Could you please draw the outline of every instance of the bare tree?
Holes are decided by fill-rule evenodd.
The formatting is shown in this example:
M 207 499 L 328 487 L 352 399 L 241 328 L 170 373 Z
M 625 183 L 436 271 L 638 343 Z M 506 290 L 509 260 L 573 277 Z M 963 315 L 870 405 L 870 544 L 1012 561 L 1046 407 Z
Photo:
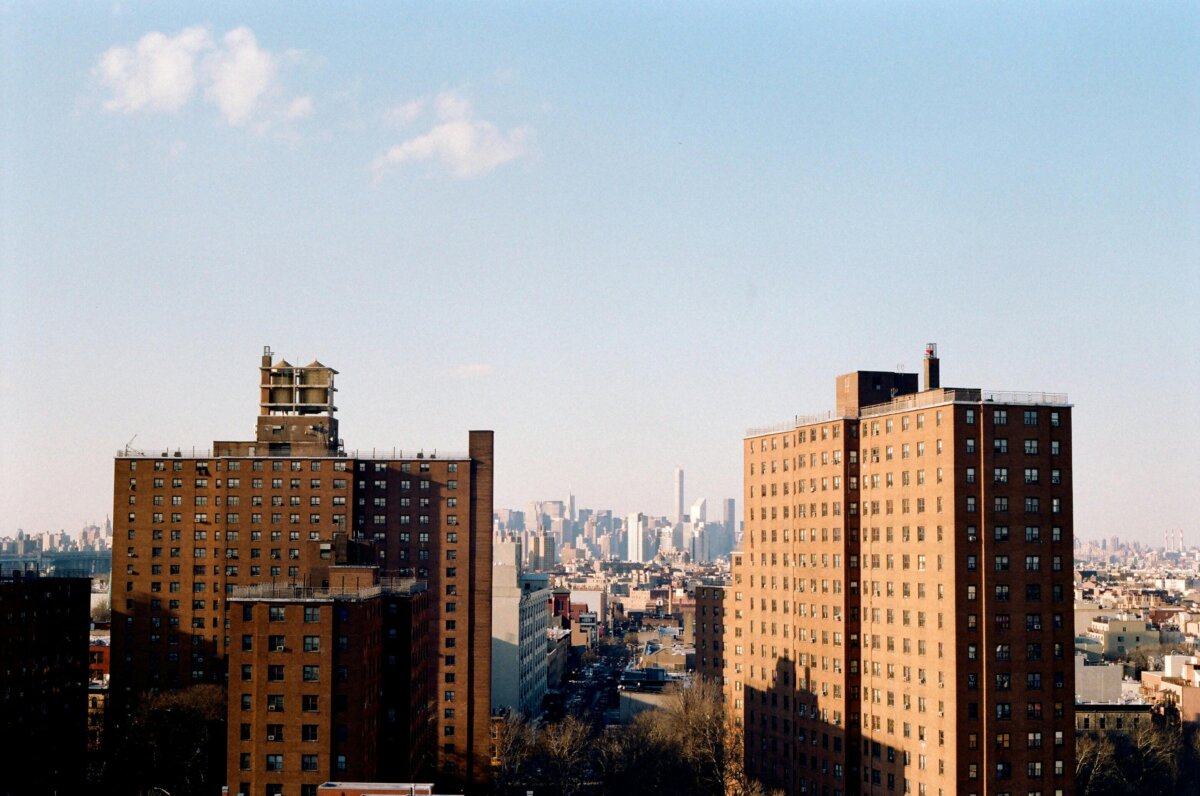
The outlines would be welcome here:
M 218 790 L 224 778 L 226 705 L 225 689 L 215 685 L 199 685 L 177 692 L 158 695 L 143 702 L 129 726 L 123 729 L 122 737 L 116 740 L 113 763 L 106 771 L 110 786 L 121 792 L 131 792 L 162 788 L 177 796 L 206 795 Z
M 498 793 L 505 793 L 513 790 L 527 773 L 528 763 L 535 751 L 535 739 L 532 731 L 522 715 L 514 711 L 509 711 L 506 715 L 493 718 L 493 781 Z
M 1076 749 L 1076 765 L 1075 780 L 1078 793 L 1082 796 L 1099 796 L 1124 790 L 1124 780 L 1116 761 L 1116 749 L 1110 738 L 1106 735 L 1091 733 L 1077 738 Z
M 586 764 L 591 754 L 590 744 L 591 726 L 573 715 L 569 715 L 560 721 L 544 726 L 537 734 L 537 756 L 550 785 L 554 788 L 554 792 L 568 796 L 579 793 L 588 776 Z
M 91 608 L 91 621 L 94 623 L 106 623 L 111 621 L 111 605 L 107 597 Z

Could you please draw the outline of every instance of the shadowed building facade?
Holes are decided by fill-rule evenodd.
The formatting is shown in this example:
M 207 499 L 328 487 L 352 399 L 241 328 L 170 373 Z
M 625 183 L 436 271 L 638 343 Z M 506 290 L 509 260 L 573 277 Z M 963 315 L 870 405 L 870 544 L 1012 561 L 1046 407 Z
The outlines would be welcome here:
M 426 584 L 432 650 L 429 665 L 438 776 L 454 782 L 481 782 L 487 778 L 491 636 L 491 545 L 493 432 L 471 430 L 466 453 L 346 451 L 338 435 L 333 370 L 316 361 L 304 367 L 273 359 L 268 348 L 260 365 L 260 409 L 254 441 L 216 441 L 208 451 L 162 449 L 120 452 L 114 462 L 114 517 L 112 714 L 118 727 L 142 695 L 207 683 L 225 683 L 234 637 L 231 597 L 241 589 L 263 585 L 329 590 L 331 569 L 345 564 L 377 567 L 382 578 L 417 579 Z M 228 672 L 231 696 L 241 672 Z
M 788 793 L 1070 794 L 1074 757 L 1072 603 L 1071 409 L 1063 395 L 940 388 L 937 351 L 931 344 L 925 360 L 925 390 L 919 390 L 917 374 L 860 371 L 838 377 L 835 412 L 749 433 L 744 441 L 745 535 L 742 552 L 734 555 L 720 659 L 710 652 L 709 677 L 723 677 L 732 711 L 744 724 L 746 765 L 753 776 Z
M 88 676 L 91 579 L 68 577 L 37 577 L 36 573 L 18 573 L 0 576 L 0 749 L 7 763 L 0 785 L 3 796 L 75 791 L 83 787 L 88 747 Z

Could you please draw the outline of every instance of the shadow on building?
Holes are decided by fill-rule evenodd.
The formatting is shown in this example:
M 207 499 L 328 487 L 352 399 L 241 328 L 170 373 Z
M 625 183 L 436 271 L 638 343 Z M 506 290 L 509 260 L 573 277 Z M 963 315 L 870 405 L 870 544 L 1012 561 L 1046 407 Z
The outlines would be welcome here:
M 866 792 L 904 792 L 905 772 L 909 763 L 900 749 L 875 739 L 883 734 L 859 728 L 861 708 L 857 693 L 851 693 L 844 676 L 810 666 L 801 666 L 790 658 L 780 658 L 766 687 L 748 680 L 742 692 L 745 765 L 750 778 L 760 781 L 769 791 L 777 789 L 786 794 L 808 794 L 819 796 Z

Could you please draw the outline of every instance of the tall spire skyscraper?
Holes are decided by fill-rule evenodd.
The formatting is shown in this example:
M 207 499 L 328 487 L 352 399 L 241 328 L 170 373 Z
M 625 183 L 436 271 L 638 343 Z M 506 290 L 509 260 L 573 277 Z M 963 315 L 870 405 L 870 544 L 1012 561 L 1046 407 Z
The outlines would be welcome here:
M 683 522 L 685 501 L 684 496 L 684 470 L 680 467 L 676 467 L 674 477 L 674 511 L 673 522 L 678 523 Z

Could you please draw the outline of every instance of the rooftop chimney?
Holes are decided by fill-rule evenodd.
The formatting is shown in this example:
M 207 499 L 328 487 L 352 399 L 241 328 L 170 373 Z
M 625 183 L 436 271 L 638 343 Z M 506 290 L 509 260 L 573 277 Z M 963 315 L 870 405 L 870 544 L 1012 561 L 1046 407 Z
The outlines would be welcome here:
M 937 347 L 936 343 L 928 343 L 925 350 L 924 367 L 924 390 L 938 389 L 940 385 L 940 364 L 937 353 Z

